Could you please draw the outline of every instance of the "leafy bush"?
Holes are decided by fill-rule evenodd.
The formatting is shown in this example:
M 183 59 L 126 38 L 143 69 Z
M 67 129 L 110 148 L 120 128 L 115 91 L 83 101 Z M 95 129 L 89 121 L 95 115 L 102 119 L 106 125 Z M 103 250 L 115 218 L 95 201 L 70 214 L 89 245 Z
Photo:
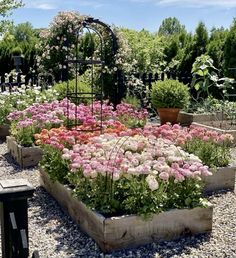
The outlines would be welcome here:
M 176 80 L 172 80 L 168 79 L 169 80 L 162 81 L 158 81 L 153 83 L 152 86 L 151 99 L 152 103 L 155 108 L 183 108 L 188 104 L 190 95 L 188 87 L 182 83 Z
M 12 54 L 14 56 L 20 56 L 22 54 L 22 50 L 19 46 L 14 48 L 13 47 Z
M 126 97 L 122 99 L 122 102 L 133 105 L 134 106 L 137 108 L 141 106 L 141 103 L 139 99 L 135 96 L 130 95 L 126 95 Z
M 75 92 L 76 88 L 76 81 L 75 79 L 68 81 L 68 85 L 67 86 L 67 82 L 63 82 L 55 84 L 52 88 L 58 92 L 58 100 L 60 100 L 64 99 L 67 95 L 67 87 L 69 84 L 69 92 Z M 85 82 L 81 80 L 80 79 L 77 83 L 77 92 L 80 93 L 90 93 L 91 91 L 91 87 Z M 90 103 L 89 96 L 89 94 L 83 94 L 79 96 L 82 97 L 77 104 L 83 103 L 87 104 Z M 74 102 L 72 98 L 71 100 L 73 102 Z
M 197 138 L 193 138 L 190 140 L 186 141 L 186 142 L 183 147 L 184 150 L 197 156 L 201 159 L 203 163 L 212 168 L 217 167 L 223 167 L 228 166 L 231 159 L 230 147 L 228 143 L 226 142 L 222 142 L 221 144 L 217 143 L 212 140 L 204 140 Z

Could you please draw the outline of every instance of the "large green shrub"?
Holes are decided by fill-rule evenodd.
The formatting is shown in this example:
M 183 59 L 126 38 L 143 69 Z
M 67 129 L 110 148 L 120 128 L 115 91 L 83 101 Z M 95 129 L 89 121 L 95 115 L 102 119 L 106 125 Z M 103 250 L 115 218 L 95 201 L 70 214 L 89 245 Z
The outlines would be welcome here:
M 176 80 L 172 80 L 168 79 L 169 80 L 162 81 L 158 81 L 153 83 L 152 86 L 151 99 L 152 103 L 155 108 L 183 108 L 188 104 L 190 95 L 189 92 L 188 86 Z

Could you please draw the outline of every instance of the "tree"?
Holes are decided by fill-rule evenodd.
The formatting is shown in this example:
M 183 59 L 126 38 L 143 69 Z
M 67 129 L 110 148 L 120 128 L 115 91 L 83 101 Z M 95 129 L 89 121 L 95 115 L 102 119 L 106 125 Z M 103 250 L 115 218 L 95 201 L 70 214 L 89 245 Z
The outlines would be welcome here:
M 164 48 L 163 39 L 157 35 L 153 34 L 146 30 L 137 31 L 129 29 L 124 29 L 124 27 L 121 31 L 127 41 L 127 43 L 131 49 L 132 59 L 136 61 L 136 66 L 135 68 L 137 73 L 148 72 L 152 71 L 152 72 L 156 71 L 163 65 L 164 53 L 163 54 Z M 127 57 L 127 61 L 128 59 L 130 57 Z
M 0 32 L 1 34 L 9 23 L 9 22 L 10 21 L 5 18 L 12 14 L 11 13 L 12 10 L 20 7 L 24 5 L 23 4 L 21 0 L 0 0 L 0 18 L 1 16 L 0 25 Z
M 235 78 L 235 70 L 233 70 L 236 68 L 236 19 L 234 19 L 233 23 L 226 38 L 224 49 L 224 65 L 223 63 L 224 71 L 226 76 L 233 77 Z M 231 68 L 235 68 L 233 69 Z
M 158 30 L 158 34 L 161 35 L 166 36 L 170 36 L 176 34 L 178 34 L 186 30 L 184 25 L 181 25 L 180 21 L 175 17 L 170 17 L 165 19 L 164 19 Z
M 10 26 L 7 32 L 5 32 L 0 43 L 0 54 L 1 58 L 0 61 L 1 73 L 9 73 L 14 67 L 12 55 L 14 54 L 12 52 L 14 48 L 18 48 L 22 49 L 22 53 L 24 58 L 23 63 L 20 68 L 24 74 L 28 73 L 30 69 L 34 66 L 36 57 L 36 45 L 38 44 L 39 40 L 31 24 L 27 22 L 26 23 L 22 23 L 15 26 Z
M 206 53 L 207 49 L 208 40 L 208 32 L 204 23 L 200 22 L 196 28 L 194 36 L 189 35 L 188 42 L 185 49 L 180 63 L 179 68 L 181 74 L 185 74 L 187 76 L 191 76 L 191 68 L 193 64 L 197 57 L 201 56 L 201 55 Z
M 226 39 L 228 32 L 228 30 L 226 30 L 222 27 L 218 29 L 214 28 L 211 30 L 211 34 L 208 45 L 207 46 L 207 54 L 213 59 L 215 68 L 216 66 L 222 74 L 223 71 L 223 66 L 224 52 L 224 48 Z
M 199 56 L 205 53 L 206 53 L 208 41 L 208 32 L 204 23 L 202 22 L 200 22 L 197 27 L 195 31 L 194 40 L 193 50 L 194 60 Z

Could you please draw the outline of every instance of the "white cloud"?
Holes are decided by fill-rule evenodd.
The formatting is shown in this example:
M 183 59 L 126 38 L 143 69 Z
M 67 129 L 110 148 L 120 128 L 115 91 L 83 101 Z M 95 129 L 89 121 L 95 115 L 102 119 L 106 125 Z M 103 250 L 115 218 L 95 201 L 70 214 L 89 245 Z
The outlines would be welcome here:
M 40 1 L 24 1 L 25 5 L 25 8 L 39 9 L 44 10 L 50 10 L 57 9 L 57 6 L 54 1 L 42 1 L 38 0 Z
M 231 8 L 236 7 L 236 0 L 130 0 L 134 2 L 145 3 L 153 3 L 157 5 L 165 6 L 169 6 L 196 7 L 214 7 L 227 8 Z
M 23 0 L 25 4 L 25 8 L 29 8 L 45 10 L 60 9 L 68 9 L 66 8 L 70 7 L 70 9 L 81 7 L 89 7 L 93 9 L 97 9 L 102 7 L 107 4 L 106 1 L 102 0 Z
M 81 0 L 77 2 L 78 6 L 86 6 L 96 9 L 101 7 L 105 5 L 102 3 L 97 2 L 99 1 L 89 1 Z

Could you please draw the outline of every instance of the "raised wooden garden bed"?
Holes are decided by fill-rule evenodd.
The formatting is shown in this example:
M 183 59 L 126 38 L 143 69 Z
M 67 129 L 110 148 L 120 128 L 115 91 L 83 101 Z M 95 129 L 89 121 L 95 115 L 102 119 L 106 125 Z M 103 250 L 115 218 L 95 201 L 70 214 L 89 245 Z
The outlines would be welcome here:
M 222 120 L 223 115 L 222 114 L 221 112 L 213 113 L 207 113 L 201 114 L 189 113 L 181 111 L 180 112 L 178 116 L 178 120 L 176 121 L 182 125 L 190 126 L 189 125 L 194 122 L 199 123 L 200 123 L 204 121 L 209 121 Z
M 8 125 L 0 125 L 0 138 L 1 140 L 5 140 L 7 135 L 8 137 L 10 134 L 10 126 Z
M 213 175 L 204 177 L 203 178 L 204 184 L 205 182 L 204 192 L 208 192 L 207 193 L 216 191 L 221 190 L 234 190 L 235 188 L 235 177 L 236 167 L 221 167 L 223 168 L 212 169 L 212 171 Z
M 109 252 L 113 250 L 142 245 L 155 241 L 175 239 L 184 235 L 204 233 L 212 231 L 212 222 L 213 206 L 211 205 L 207 208 L 199 208 L 199 207 L 192 209 L 172 210 L 158 214 L 154 214 L 151 218 L 145 220 L 138 216 L 132 215 L 128 215 L 106 218 L 100 214 L 89 209 L 80 201 L 71 195 L 72 191 L 69 187 L 63 185 L 58 182 L 52 182 L 47 174 L 41 169 L 41 184 L 57 201 L 64 209 L 80 226 L 82 230 L 86 232 L 89 236 L 93 238 L 104 252 Z
M 24 147 L 18 144 L 17 143 L 14 138 L 15 137 L 7 136 L 7 145 L 8 151 L 16 162 L 23 168 L 29 167 L 37 165 L 40 160 L 41 160 L 43 152 L 42 151 L 40 148 L 41 147 L 34 146 L 36 147 Z
M 222 134 L 231 134 L 234 138 L 233 143 L 235 146 L 236 142 L 236 129 L 225 129 L 221 128 L 208 125 L 202 123 L 198 123 L 194 122 L 195 123 L 191 123 L 196 126 L 202 127 L 208 130 L 212 130 Z M 220 124 L 220 121 L 219 122 Z

